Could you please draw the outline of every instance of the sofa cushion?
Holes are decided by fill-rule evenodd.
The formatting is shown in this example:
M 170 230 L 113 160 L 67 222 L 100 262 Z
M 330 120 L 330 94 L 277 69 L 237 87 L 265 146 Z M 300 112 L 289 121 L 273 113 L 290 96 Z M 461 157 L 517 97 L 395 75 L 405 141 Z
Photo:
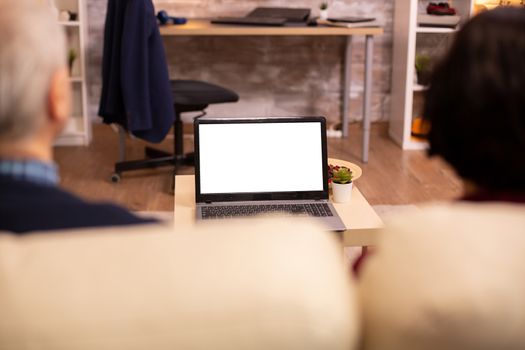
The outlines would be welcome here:
M 456 204 L 427 207 L 420 212 L 406 215 L 389 224 L 382 233 L 381 242 L 369 260 L 365 262 L 359 292 L 363 310 L 363 321 L 365 349 L 411 350 L 416 349 L 435 350 L 504 349 L 525 349 L 525 207 L 508 205 Z
M 144 226 L 52 232 L 19 237 L 11 234 L 0 234 L 0 349 L 6 349 L 246 349 L 351 349 L 356 338 L 357 326 L 353 287 L 343 264 L 342 249 L 333 236 L 309 222 L 255 220 L 246 222 L 212 224 L 177 230 L 156 226 Z

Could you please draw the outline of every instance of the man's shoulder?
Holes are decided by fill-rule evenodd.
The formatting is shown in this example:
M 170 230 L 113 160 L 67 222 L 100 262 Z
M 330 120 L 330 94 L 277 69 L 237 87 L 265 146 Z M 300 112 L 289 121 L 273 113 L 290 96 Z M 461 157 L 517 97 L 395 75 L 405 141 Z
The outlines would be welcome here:
M 20 204 L 29 208 L 37 206 L 41 206 L 51 208 L 58 205 L 65 206 L 73 210 L 79 207 L 86 208 L 95 208 L 114 207 L 113 205 L 102 203 L 91 203 L 84 200 L 71 193 L 64 190 L 57 186 L 49 185 L 43 185 L 21 180 L 11 179 L 4 177 L 0 177 L 0 196 L 7 200 L 3 204 L 14 207 Z
M 111 203 L 97 202 L 89 202 L 57 187 L 40 185 L 22 181 L 12 181 L 0 179 L 0 202 L 2 223 L 0 229 L 16 232 L 24 232 L 38 230 L 46 230 L 70 228 L 142 224 L 155 222 L 154 220 L 141 218 L 122 207 Z

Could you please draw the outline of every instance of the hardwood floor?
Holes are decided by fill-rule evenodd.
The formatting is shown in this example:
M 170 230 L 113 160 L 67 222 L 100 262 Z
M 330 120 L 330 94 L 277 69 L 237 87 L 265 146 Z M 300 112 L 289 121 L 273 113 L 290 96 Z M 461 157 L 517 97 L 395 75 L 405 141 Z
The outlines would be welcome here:
M 328 138 L 328 156 L 346 160 L 356 163 L 363 168 L 363 176 L 356 181 L 356 185 L 372 205 L 383 204 L 408 204 L 439 200 L 448 200 L 458 197 L 461 193 L 461 183 L 448 166 L 438 159 L 428 159 L 423 151 L 403 151 L 388 138 L 386 124 L 374 124 L 372 130 L 370 160 L 367 165 L 360 162 L 361 144 L 361 131 L 358 125 L 351 125 L 349 138 L 345 139 Z M 87 199 L 94 200 L 106 200 L 116 202 L 132 210 L 145 211 L 173 211 L 173 197 L 170 191 L 172 170 L 168 167 L 124 173 L 121 183 L 115 184 L 110 181 L 114 163 L 118 157 L 118 135 L 108 125 L 94 125 L 93 141 L 89 147 L 56 147 L 55 158 L 60 168 L 63 187 Z M 144 159 L 144 142 L 137 139 L 127 139 L 127 159 Z M 172 149 L 172 136 L 156 147 L 168 151 Z M 186 152 L 193 148 L 191 135 L 186 135 L 185 140 Z M 181 173 L 189 174 L 193 173 L 193 167 L 182 168 Z

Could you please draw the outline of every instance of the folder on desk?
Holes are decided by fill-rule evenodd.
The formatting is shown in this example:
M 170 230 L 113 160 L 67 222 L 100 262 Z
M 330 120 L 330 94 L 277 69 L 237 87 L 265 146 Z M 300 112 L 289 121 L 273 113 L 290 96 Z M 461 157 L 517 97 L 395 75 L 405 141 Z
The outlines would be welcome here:
M 379 27 L 381 26 L 376 20 L 359 22 L 346 22 L 336 21 L 317 19 L 317 24 L 320 25 L 335 27 L 350 28 L 358 28 L 375 27 Z
M 369 17 L 348 16 L 342 16 L 344 17 L 329 17 L 328 20 L 332 22 L 355 23 L 358 23 L 375 21 L 375 18 Z

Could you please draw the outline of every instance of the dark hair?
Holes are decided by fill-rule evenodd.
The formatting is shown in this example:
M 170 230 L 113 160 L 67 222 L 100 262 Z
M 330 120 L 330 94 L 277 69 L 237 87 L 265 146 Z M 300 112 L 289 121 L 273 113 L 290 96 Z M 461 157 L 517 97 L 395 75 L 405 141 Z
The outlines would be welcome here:
M 525 8 L 501 7 L 494 10 L 481 13 L 473 18 L 459 31 L 449 52 L 434 71 L 430 87 L 427 92 L 423 115 L 431 124 L 429 135 L 429 155 L 440 155 L 454 168 L 460 176 L 487 190 L 506 191 L 525 191 Z

